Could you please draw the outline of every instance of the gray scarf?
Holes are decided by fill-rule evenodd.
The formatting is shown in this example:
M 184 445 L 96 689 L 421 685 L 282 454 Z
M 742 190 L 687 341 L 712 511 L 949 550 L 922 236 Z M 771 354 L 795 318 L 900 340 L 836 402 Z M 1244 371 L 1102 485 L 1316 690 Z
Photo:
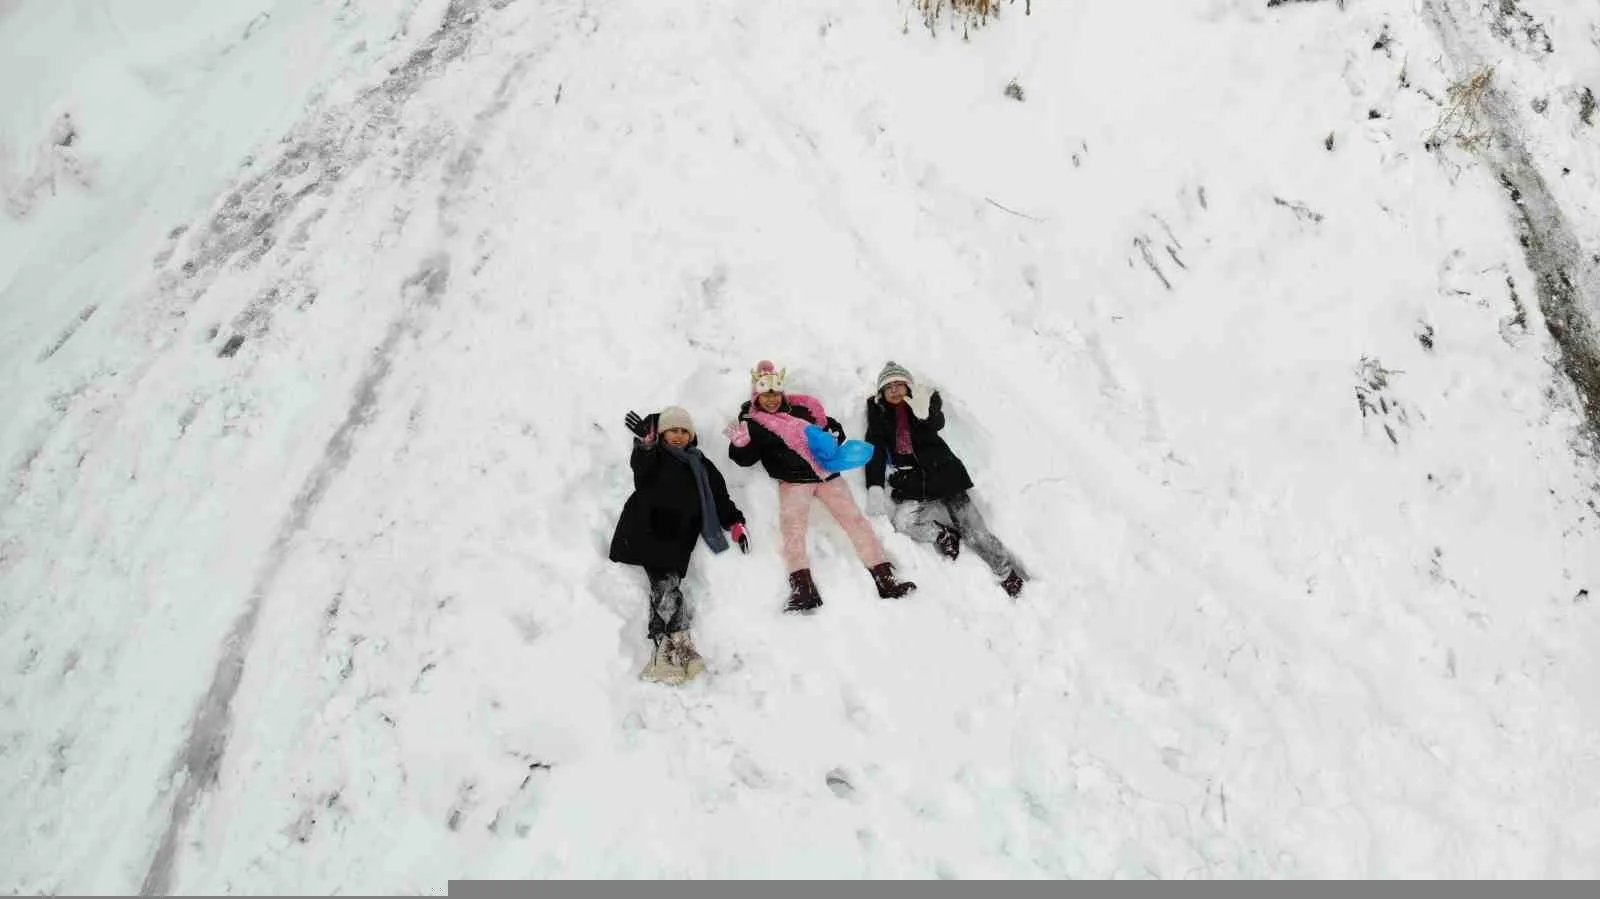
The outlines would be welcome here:
M 713 553 L 720 553 L 729 548 L 728 540 L 723 534 L 711 490 L 702 453 L 698 448 L 692 446 L 681 449 L 674 447 L 663 439 L 658 445 L 676 459 L 686 463 L 692 471 L 699 495 L 702 517 L 701 535 Z

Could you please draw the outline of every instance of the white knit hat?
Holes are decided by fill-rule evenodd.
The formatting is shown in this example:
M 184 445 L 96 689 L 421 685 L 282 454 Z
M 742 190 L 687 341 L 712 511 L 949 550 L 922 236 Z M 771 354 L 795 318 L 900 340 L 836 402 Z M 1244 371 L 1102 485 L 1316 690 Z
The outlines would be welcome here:
M 658 430 L 662 433 L 674 428 L 679 428 L 689 431 L 692 435 L 696 433 L 690 413 L 682 407 L 674 406 L 668 406 L 661 410 L 658 417 Z

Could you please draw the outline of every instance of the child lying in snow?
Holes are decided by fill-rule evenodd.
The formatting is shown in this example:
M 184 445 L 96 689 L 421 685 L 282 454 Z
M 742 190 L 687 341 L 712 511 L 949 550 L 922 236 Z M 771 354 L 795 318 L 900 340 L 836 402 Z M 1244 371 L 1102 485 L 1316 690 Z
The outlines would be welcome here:
M 869 511 L 876 515 L 890 514 L 893 528 L 919 542 L 934 544 L 951 561 L 958 557 L 961 541 L 965 540 L 1001 581 L 1002 588 L 1013 598 L 1019 595 L 1027 575 L 1006 547 L 992 534 L 967 492 L 974 486 L 964 465 L 938 433 L 945 425 L 942 399 L 936 390 L 919 391 L 909 371 L 890 360 L 879 374 L 876 393 L 866 401 L 867 439 L 876 449 L 865 470 Z M 896 470 L 887 477 L 894 506 L 892 512 L 884 496 L 885 470 L 890 463 Z
M 861 562 L 867 567 L 881 598 L 899 598 L 915 590 L 915 583 L 897 581 L 883 548 L 840 475 L 819 461 L 805 431 L 809 425 L 824 428 L 844 444 L 843 426 L 827 415 L 821 403 L 811 396 L 784 393 L 786 370 L 778 371 L 772 362 L 763 360 L 751 373 L 751 398 L 742 405 L 736 422 L 727 429 L 730 458 L 742 467 L 750 467 L 761 461 L 769 476 L 778 481 L 782 555 L 789 572 L 790 595 L 784 611 L 808 613 L 823 604 L 810 571 L 806 543 L 811 500 L 817 498 L 847 533 Z
M 630 461 L 636 488 L 624 504 L 608 554 L 613 562 L 643 566 L 649 582 L 650 610 L 647 633 L 655 648 L 641 678 L 678 684 L 704 670 L 704 662 L 691 642 L 690 615 L 680 588 L 696 541 L 703 538 L 713 553 L 721 553 L 730 545 L 721 531 L 728 530 L 743 552 L 750 552 L 742 513 L 731 500 L 723 477 L 698 448 L 694 426 L 688 411 L 673 405 L 642 419 L 630 410 L 625 419 L 626 427 L 636 435 Z

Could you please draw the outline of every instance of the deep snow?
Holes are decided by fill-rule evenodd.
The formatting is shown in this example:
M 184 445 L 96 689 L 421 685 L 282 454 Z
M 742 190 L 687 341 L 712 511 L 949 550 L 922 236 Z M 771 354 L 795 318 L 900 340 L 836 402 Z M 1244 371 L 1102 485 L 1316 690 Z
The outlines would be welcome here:
M 969 40 L 924 30 L 905 0 L 800 4 L 629 0 L 401 2 L 74 3 L 16 0 L 0 7 L 0 184 L 10 201 L 0 226 L 0 845 L 0 885 L 15 892 L 434 892 L 460 877 L 1592 877 L 1600 872 L 1597 482 L 1502 186 L 1470 152 L 1423 150 L 1448 84 L 1474 63 L 1449 54 L 1421 9 L 1380 3 L 1048 2 L 1011 6 Z M 758 358 L 775 358 L 858 437 L 873 374 L 890 357 L 939 385 L 986 517 L 1040 578 L 1013 604 L 975 558 L 949 564 L 878 525 L 917 597 L 885 604 L 825 515 L 813 518 L 822 615 L 783 617 L 774 484 L 726 460 L 721 437 Z M 697 555 L 688 585 L 710 676 L 678 690 L 643 684 L 644 577 L 604 561 L 609 532 L 629 488 L 625 411 L 686 405 L 751 523 L 753 555 Z M 1519 0 L 1554 50 L 1467 0 L 1440 0 L 1457 11 L 1469 50 L 1491 62 L 1581 247 L 1600 252 L 1600 153 L 1582 116 L 1581 86 L 1600 87 L 1600 9 Z M 75 123 L 69 155 L 49 139 L 63 112 Z

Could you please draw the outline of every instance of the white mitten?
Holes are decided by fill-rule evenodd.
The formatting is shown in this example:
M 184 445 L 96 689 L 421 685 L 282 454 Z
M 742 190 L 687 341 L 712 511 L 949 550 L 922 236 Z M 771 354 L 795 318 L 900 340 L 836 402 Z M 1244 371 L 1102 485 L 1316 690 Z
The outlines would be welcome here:
M 926 420 L 928 416 L 932 397 L 935 391 L 925 387 L 916 390 L 905 399 L 912 413 L 920 420 Z

